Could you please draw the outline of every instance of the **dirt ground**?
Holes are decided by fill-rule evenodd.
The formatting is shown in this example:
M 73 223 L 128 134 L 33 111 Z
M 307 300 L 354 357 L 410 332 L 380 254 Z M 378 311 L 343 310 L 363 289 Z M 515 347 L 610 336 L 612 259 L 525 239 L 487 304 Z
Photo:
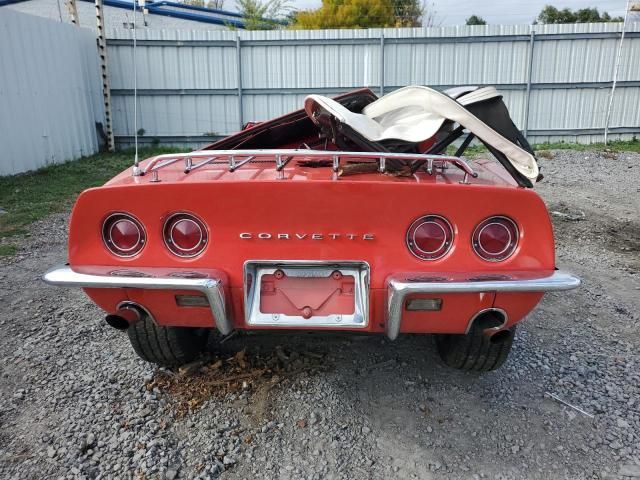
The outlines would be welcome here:
M 430 336 L 403 336 L 393 343 L 381 337 L 304 334 L 254 336 L 230 339 L 202 370 L 182 377 L 158 370 L 136 358 L 125 335 L 104 325 L 102 313 L 79 291 L 54 289 L 38 280 L 49 266 L 65 261 L 66 214 L 56 215 L 34 225 L 17 255 L 0 264 L 0 472 L 2 478 L 336 478 L 543 478 L 640 478 L 640 154 L 555 151 L 540 163 L 546 179 L 536 187 L 552 214 L 556 234 L 558 266 L 582 276 L 583 286 L 576 291 L 547 295 L 519 330 L 511 357 L 501 370 L 481 375 L 454 371 L 440 364 Z

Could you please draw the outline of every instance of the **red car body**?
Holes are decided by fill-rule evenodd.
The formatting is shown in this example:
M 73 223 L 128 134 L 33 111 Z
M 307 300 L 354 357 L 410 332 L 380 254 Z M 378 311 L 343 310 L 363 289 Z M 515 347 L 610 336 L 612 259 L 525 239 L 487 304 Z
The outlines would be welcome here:
M 146 159 L 137 167 L 146 175 L 132 175 L 129 169 L 100 187 L 86 190 L 78 199 L 71 215 L 67 273 L 112 280 L 110 284 L 62 278 L 60 268 L 46 278 L 50 283 L 82 286 L 91 299 L 110 315 L 119 312 L 123 305 L 137 305 L 152 317 L 157 326 L 217 328 L 226 334 L 231 330 L 287 329 L 331 329 L 384 333 L 394 339 L 398 333 L 466 334 L 479 313 L 490 311 L 503 315 L 491 333 L 507 330 L 521 320 L 539 303 L 544 291 L 577 287 L 578 279 L 556 272 L 553 230 L 544 202 L 532 189 L 522 188 L 496 161 L 476 158 L 468 164 L 477 176 L 470 180 L 465 171 L 451 166 L 404 176 L 372 172 L 340 177 L 327 163 L 336 147 L 328 144 L 325 164 L 305 156 L 304 151 L 281 160 L 259 156 L 238 167 L 227 154 L 211 160 L 221 150 L 249 148 L 256 134 L 301 118 L 301 111 L 260 124 L 194 153 Z M 478 255 L 473 233 L 484 220 L 496 217 L 511 219 L 517 227 L 514 251 L 502 261 L 487 261 Z M 414 222 L 429 215 L 447 220 L 453 233 L 445 254 L 433 261 L 418 257 L 408 244 L 408 231 Z M 167 243 L 167 221 L 178 213 L 194 217 L 205 230 L 206 244 L 200 254 L 178 257 Z M 136 255 L 124 256 L 112 252 L 105 238 L 105 221 L 115 214 L 128 214 L 143 228 L 144 244 Z M 214 279 L 221 301 L 216 311 L 204 290 L 166 283 L 147 288 L 141 282 L 151 278 L 201 281 Z M 310 136 L 276 144 L 279 149 L 295 148 L 315 139 Z M 356 307 L 363 309 L 359 321 L 341 323 Z M 311 270 L 322 267 L 322 273 L 298 276 L 296 268 Z M 267 318 L 252 323 L 252 308 Z M 278 323 L 279 316 L 298 319 L 294 322 Z M 545 286 L 535 284 L 546 278 Z M 370 162 L 379 161 L 373 153 Z

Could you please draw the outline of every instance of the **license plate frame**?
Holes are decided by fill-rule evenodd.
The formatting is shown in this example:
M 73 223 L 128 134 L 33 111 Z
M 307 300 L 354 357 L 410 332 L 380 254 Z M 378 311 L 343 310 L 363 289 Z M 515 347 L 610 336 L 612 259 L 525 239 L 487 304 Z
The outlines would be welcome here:
M 320 328 L 343 329 L 362 329 L 367 327 L 369 323 L 369 306 L 370 268 L 367 262 L 359 261 L 316 261 L 282 260 L 275 261 L 253 260 L 245 262 L 244 268 L 244 299 L 245 321 L 248 326 L 281 328 Z M 262 276 L 267 275 L 272 275 L 279 270 L 283 271 L 285 275 L 313 278 L 325 278 L 338 270 L 343 276 L 352 276 L 354 280 L 354 313 L 347 314 L 314 315 L 308 318 L 298 315 L 288 315 L 280 313 L 265 313 L 260 310 Z

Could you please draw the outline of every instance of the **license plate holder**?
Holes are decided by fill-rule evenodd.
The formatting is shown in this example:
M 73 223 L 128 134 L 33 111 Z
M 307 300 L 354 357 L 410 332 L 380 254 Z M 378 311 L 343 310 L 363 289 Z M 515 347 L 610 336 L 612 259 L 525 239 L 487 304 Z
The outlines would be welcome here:
M 251 326 L 264 326 L 286 328 L 341 328 L 354 329 L 367 327 L 369 319 L 369 267 L 366 262 L 356 261 L 247 261 L 244 268 L 244 302 L 246 323 Z

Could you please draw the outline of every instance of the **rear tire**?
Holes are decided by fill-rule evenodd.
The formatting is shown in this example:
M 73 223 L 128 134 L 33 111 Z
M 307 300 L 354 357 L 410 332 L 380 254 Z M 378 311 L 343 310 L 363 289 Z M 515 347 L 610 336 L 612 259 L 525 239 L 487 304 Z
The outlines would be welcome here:
M 143 315 L 141 319 L 129 327 L 127 331 L 132 347 L 138 356 L 144 360 L 165 367 L 176 367 L 191 362 L 205 351 L 209 333 L 206 329 L 179 327 L 168 327 L 156 325 L 148 315 Z
M 516 327 L 514 326 L 509 329 L 503 330 L 491 337 L 483 334 L 483 330 L 475 327 L 467 334 L 462 335 L 450 334 L 440 334 L 435 336 L 436 346 L 441 359 L 446 365 L 460 370 L 484 372 L 495 370 L 501 366 L 506 360 L 512 347 Z

